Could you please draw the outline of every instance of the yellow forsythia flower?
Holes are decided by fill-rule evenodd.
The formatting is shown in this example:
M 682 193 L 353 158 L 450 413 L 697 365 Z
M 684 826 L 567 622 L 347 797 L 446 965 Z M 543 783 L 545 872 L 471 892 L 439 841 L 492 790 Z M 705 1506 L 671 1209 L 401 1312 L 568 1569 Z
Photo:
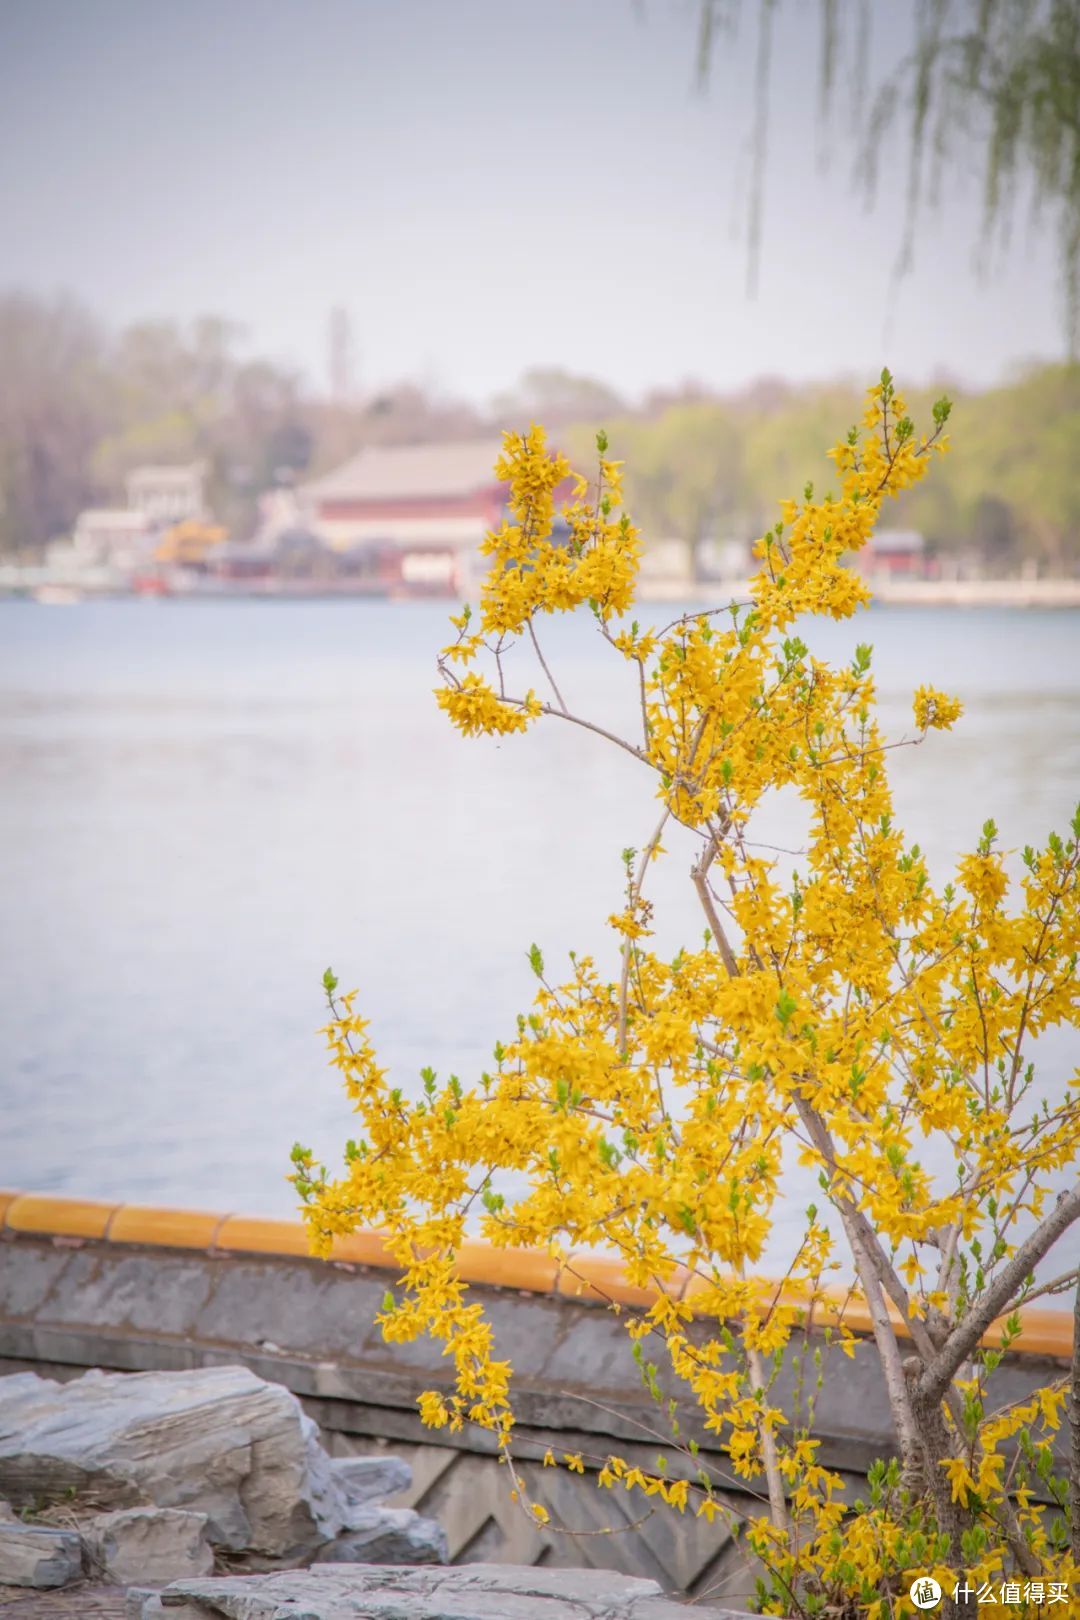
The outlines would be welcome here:
M 920 686 L 915 693 L 913 707 L 916 724 L 920 730 L 935 729 L 945 730 L 950 728 L 961 715 L 963 711 L 961 702 L 928 686 Z

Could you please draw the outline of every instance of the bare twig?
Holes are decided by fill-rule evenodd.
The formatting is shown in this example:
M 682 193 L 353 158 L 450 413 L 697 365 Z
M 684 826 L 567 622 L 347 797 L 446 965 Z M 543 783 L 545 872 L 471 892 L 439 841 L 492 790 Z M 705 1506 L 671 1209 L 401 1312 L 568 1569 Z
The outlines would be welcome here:
M 642 763 L 652 765 L 645 752 L 631 743 L 595 723 L 547 704 L 542 704 L 541 713 L 561 719 L 590 731 L 617 745 Z M 517 707 L 524 707 L 524 700 L 507 698 L 506 702 Z
M 664 828 L 672 813 L 670 807 L 666 807 L 651 837 L 642 854 L 635 874 L 631 882 L 629 900 L 632 912 L 640 899 L 647 868 L 658 846 Z M 620 1053 L 625 1055 L 628 987 L 632 952 L 632 942 L 628 936 L 623 939 L 618 1010 L 618 1042 Z
M 963 1321 L 956 1326 L 919 1380 L 918 1394 L 925 1401 L 940 1400 L 959 1367 L 972 1353 L 991 1324 L 1012 1302 L 1027 1277 L 1060 1236 L 1080 1217 L 1080 1186 L 1079 1182 L 1072 1191 L 1060 1195 L 1054 1209 L 1020 1247 L 971 1307 Z
M 780 1468 L 775 1436 L 762 1413 L 757 1425 L 769 1495 L 770 1513 L 774 1527 L 790 1541 L 791 1527 Z M 746 1346 L 746 1353 L 756 1392 L 764 1399 L 766 1392 L 766 1381 L 760 1353 L 757 1349 Z
M 1060 1294 L 1077 1285 L 1080 1280 L 1080 1268 L 1075 1268 L 1029 1291 L 1025 1290 L 1019 1303 L 1026 1306 L 1036 1299 L 1044 1296 Z
M 708 872 L 717 852 L 716 840 L 713 836 L 691 870 L 691 876 L 710 929 L 729 977 L 737 977 L 739 972 L 737 961 L 716 908 L 708 882 Z
M 531 616 L 527 622 L 530 637 L 538 659 L 549 682 L 563 716 L 568 716 L 569 710 L 541 650 Z
M 923 1451 L 905 1378 L 896 1333 L 886 1307 L 878 1266 L 852 1202 L 839 1187 L 831 1195 L 842 1220 L 871 1317 L 874 1336 L 881 1360 L 905 1473 L 912 1478 L 921 1471 Z M 807 1099 L 796 1093 L 796 1106 L 808 1135 L 827 1165 L 831 1164 L 830 1181 L 835 1179 L 836 1161 L 824 1124 Z

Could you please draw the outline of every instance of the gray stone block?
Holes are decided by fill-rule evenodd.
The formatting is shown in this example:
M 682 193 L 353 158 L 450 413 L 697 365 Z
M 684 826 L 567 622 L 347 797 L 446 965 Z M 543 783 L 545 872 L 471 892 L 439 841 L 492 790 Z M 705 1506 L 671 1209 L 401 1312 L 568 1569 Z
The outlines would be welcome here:
M 155 1588 L 140 1586 L 130 1586 L 125 1593 L 125 1620 L 149 1620 L 152 1615 L 159 1616 L 164 1613 L 159 1602 L 155 1611 L 151 1606 L 151 1600 L 157 1601 L 158 1593 Z
M 663 1598 L 657 1583 L 600 1570 L 500 1565 L 475 1565 L 452 1568 L 405 1569 L 354 1564 L 239 1578 L 230 1577 L 174 1583 L 156 1598 L 150 1598 L 133 1620 L 685 1620 L 686 1606 Z M 694 1606 L 695 1620 L 732 1620 L 731 1611 Z
M 331 1563 L 355 1563 L 389 1565 L 445 1564 L 450 1561 L 446 1533 L 434 1520 L 421 1516 L 412 1509 L 394 1509 L 368 1504 L 351 1511 L 349 1528 L 333 1541 L 318 1550 L 313 1561 L 318 1564 Z
M 139 1507 L 97 1516 L 81 1527 L 81 1535 L 89 1572 L 97 1579 L 105 1579 L 123 1585 L 135 1581 L 166 1583 L 180 1578 L 210 1575 L 214 1566 L 213 1553 L 207 1537 L 207 1514 L 171 1508 Z
M 261 1380 L 243 1367 L 225 1366 L 182 1371 L 125 1375 L 93 1371 L 62 1385 L 27 1373 L 0 1379 L 0 1491 L 17 1503 L 73 1494 L 108 1509 L 148 1504 L 206 1513 L 210 1540 L 232 1549 L 249 1549 L 276 1556 L 316 1546 L 346 1528 L 345 1506 L 314 1425 L 291 1392 Z
M 46 1589 L 64 1586 L 82 1576 L 82 1554 L 78 1535 L 67 1530 L 15 1521 L 0 1522 L 0 1585 Z
M 755 1616 L 751 1616 L 747 1611 L 716 1607 L 711 1605 L 700 1606 L 696 1603 L 691 1607 L 668 1598 L 652 1598 L 634 1600 L 625 1612 L 626 1620 L 694 1620 L 697 1616 L 704 1620 L 760 1620 Z
M 409 1488 L 412 1482 L 412 1468 L 398 1456 L 380 1454 L 333 1458 L 331 1462 L 331 1470 L 338 1487 L 352 1505 L 384 1500 Z

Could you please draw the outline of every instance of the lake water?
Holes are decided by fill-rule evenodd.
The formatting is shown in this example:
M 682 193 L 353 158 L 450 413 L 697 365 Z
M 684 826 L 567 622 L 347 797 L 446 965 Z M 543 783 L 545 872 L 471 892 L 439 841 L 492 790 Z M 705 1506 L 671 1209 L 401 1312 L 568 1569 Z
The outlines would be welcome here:
M 285 1215 L 295 1200 L 284 1178 L 297 1136 L 336 1163 L 351 1120 L 322 1052 L 320 975 L 328 964 L 360 994 L 381 1054 L 407 1087 L 424 1064 L 473 1076 L 532 996 L 526 950 L 535 939 L 555 966 L 569 947 L 615 953 L 604 919 L 620 902 L 622 846 L 643 844 L 656 820 L 650 778 L 633 759 L 557 721 L 500 744 L 459 739 L 433 704 L 434 650 L 447 638 L 445 605 L 354 602 L 102 602 L 50 608 L 0 601 L 0 882 L 4 912 L 0 982 L 0 1186 Z M 1080 614 L 1067 612 L 876 608 L 850 625 L 815 624 L 803 636 L 826 657 L 847 657 L 858 639 L 873 642 L 885 724 L 893 736 L 910 727 L 910 691 L 925 680 L 961 695 L 968 710 L 958 731 L 892 757 L 898 818 L 941 876 L 991 813 L 1010 847 L 1064 828 L 1080 794 Z M 625 668 L 586 622 L 556 622 L 545 647 L 572 708 L 633 726 Z M 690 850 L 677 847 L 655 882 L 662 947 L 701 934 L 686 875 Z M 1071 1035 L 1046 1048 L 1046 1081 L 1052 1091 L 1080 1058 Z M 780 844 L 792 833 L 778 808 L 769 829 Z M 520 684 L 540 682 L 530 664 Z

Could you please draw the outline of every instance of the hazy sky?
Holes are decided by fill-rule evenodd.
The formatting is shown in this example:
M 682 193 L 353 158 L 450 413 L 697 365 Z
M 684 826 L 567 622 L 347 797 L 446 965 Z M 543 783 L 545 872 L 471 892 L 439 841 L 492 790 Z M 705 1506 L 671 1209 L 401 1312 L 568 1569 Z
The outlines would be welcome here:
M 769 372 L 800 378 L 877 371 L 885 360 L 906 380 L 943 371 L 973 383 L 995 381 L 1017 363 L 1062 352 L 1056 261 L 1048 228 L 1020 230 L 1002 273 L 982 279 L 975 268 L 981 185 L 977 169 L 921 227 L 915 273 L 894 289 L 905 153 L 884 174 L 883 198 L 871 214 L 851 192 L 843 91 L 838 103 L 831 166 L 823 167 L 817 110 L 819 7 L 810 0 L 785 0 L 777 20 L 760 294 L 747 301 L 745 232 L 756 0 L 746 0 L 738 40 L 722 40 L 710 93 L 694 92 L 695 0 L 196 0 L 0 0 L 0 285 L 73 290 L 111 321 L 217 312 L 243 321 L 255 346 L 325 381 L 329 308 L 350 310 L 365 389 L 404 375 L 483 399 L 533 364 L 560 365 L 601 376 L 631 393 L 691 376 L 725 388 Z M 874 6 L 878 61 L 895 60 L 911 33 L 911 0 Z

